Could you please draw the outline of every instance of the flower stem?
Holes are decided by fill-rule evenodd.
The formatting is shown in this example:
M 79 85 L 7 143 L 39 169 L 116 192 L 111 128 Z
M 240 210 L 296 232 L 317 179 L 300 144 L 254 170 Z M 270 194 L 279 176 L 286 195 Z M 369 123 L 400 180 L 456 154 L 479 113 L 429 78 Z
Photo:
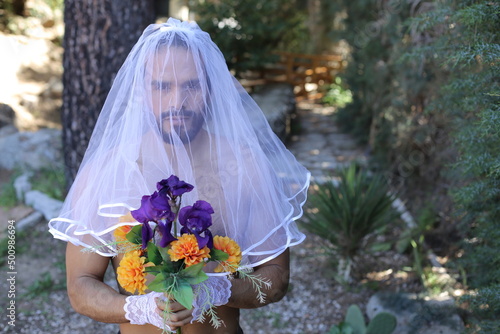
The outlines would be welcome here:
M 174 204 L 175 210 L 175 217 L 173 223 L 174 233 L 174 237 L 178 238 L 177 231 L 177 223 L 179 212 L 181 206 L 182 196 L 179 197 L 179 201 L 178 205 L 177 203 Z

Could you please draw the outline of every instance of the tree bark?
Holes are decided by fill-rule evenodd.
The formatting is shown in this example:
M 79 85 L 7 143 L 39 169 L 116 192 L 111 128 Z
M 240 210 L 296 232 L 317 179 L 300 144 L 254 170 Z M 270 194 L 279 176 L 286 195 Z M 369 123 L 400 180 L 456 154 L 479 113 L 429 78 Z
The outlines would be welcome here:
M 64 12 L 65 29 L 63 67 L 64 67 L 63 82 L 64 86 L 62 111 L 63 139 L 63 147 L 65 159 L 65 172 L 68 186 L 73 182 L 86 149 L 95 124 L 115 76 L 131 49 L 147 25 L 154 22 L 155 17 L 154 8 L 154 0 L 66 0 Z

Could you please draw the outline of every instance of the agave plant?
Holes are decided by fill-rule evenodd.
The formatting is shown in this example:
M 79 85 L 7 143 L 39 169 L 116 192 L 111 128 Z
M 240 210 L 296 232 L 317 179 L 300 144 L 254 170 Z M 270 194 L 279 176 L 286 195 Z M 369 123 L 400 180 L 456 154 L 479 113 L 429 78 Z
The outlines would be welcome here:
M 392 206 L 395 196 L 388 193 L 388 187 L 382 176 L 370 175 L 353 164 L 339 172 L 339 183 L 333 180 L 318 184 L 314 188 L 318 190 L 310 196 L 308 208 L 305 213 L 306 223 L 301 224 L 305 229 L 324 238 L 330 242 L 338 259 L 338 274 L 341 281 L 347 282 L 351 280 L 350 273 L 353 259 L 361 249 L 369 247 L 372 241 L 367 236 L 385 227 L 398 216 Z

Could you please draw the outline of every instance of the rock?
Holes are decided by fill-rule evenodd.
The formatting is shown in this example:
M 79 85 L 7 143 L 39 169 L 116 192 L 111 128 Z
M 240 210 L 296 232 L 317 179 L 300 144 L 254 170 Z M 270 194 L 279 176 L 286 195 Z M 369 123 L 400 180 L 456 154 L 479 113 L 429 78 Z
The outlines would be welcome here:
M 53 19 L 47 19 L 42 22 L 42 26 L 45 28 L 51 28 L 55 26 L 55 20 Z
M 20 204 L 19 204 L 11 208 L 0 207 L 0 240 L 6 236 L 5 232 L 10 221 L 14 221 L 17 227 L 18 222 L 20 221 L 34 212 L 33 208 Z
M 62 207 L 62 202 L 54 199 L 41 192 L 36 190 L 32 190 L 25 194 L 25 203 L 31 206 L 35 209 L 43 214 L 46 220 L 49 220 L 58 216 Z
M 24 196 L 27 192 L 31 190 L 31 186 L 30 179 L 31 175 L 27 173 L 25 173 L 15 179 L 14 184 L 14 186 L 16 193 L 17 200 L 24 201 Z
M 14 125 L 6 125 L 8 126 L 1 127 L 0 130 L 0 138 L 6 137 L 15 133 L 19 131 L 18 130 Z
M 43 89 L 42 93 L 40 95 L 45 98 L 51 98 L 58 99 L 62 98 L 63 90 L 63 85 L 61 79 L 57 77 L 51 77 L 48 82 Z
M 447 296 L 441 298 L 427 299 L 418 298 L 415 294 L 389 293 L 378 293 L 371 297 L 366 307 L 366 311 L 369 318 L 373 319 L 375 315 L 381 312 L 387 312 L 393 314 L 397 319 L 397 326 L 394 333 L 437 334 L 460 334 L 464 329 L 464 325 L 456 310 L 453 299 Z
M 252 97 L 262 110 L 274 133 L 283 141 L 285 141 L 290 133 L 290 129 L 291 115 L 296 111 L 295 98 L 292 86 L 287 84 L 270 84 L 264 86 L 256 93 L 252 94 Z
M 19 232 L 26 229 L 27 228 L 32 226 L 41 221 L 44 217 L 42 213 L 38 211 L 34 211 L 33 213 L 19 221 L 16 225 L 17 231 Z
M 37 111 L 37 107 L 39 103 L 39 98 L 37 95 L 27 94 L 23 94 L 21 97 L 20 101 L 20 105 L 24 107 L 29 111 L 33 113 Z
M 11 170 L 18 168 L 25 170 L 40 170 L 44 168 L 61 168 L 63 164 L 62 159 L 62 153 L 61 130 L 53 129 L 42 129 L 36 132 L 18 132 L 2 138 L 0 138 L 0 155 L 3 157 L 0 160 L 0 168 Z
M 50 97 L 58 99 L 62 98 L 63 92 L 63 84 L 61 80 L 56 80 L 55 83 L 54 81 L 50 87 Z
M 0 103 L 0 128 L 4 127 L 5 126 L 12 125 L 14 122 L 15 117 L 15 113 L 13 109 L 9 105 L 2 103 Z

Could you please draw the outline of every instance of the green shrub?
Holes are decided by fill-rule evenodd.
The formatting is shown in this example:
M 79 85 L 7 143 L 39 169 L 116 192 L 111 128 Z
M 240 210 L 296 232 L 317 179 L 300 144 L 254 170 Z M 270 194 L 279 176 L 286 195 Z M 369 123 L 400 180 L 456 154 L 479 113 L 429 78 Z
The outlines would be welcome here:
M 471 308 L 474 314 L 469 318 L 473 333 L 493 333 L 492 328 L 500 328 L 500 321 L 497 316 L 500 312 L 500 305 L 498 301 L 500 277 L 500 188 L 500 66 L 498 60 L 500 56 L 500 22 L 498 18 L 500 7 L 498 3 L 482 0 L 460 2 L 446 1 L 438 4 L 433 13 L 428 13 L 413 20 L 412 25 L 426 31 L 438 28 L 444 30 L 440 37 L 426 48 L 419 50 L 419 54 L 432 54 L 441 61 L 443 67 L 450 69 L 450 74 L 443 86 L 439 98 L 435 99 L 432 106 L 437 109 L 445 109 L 448 117 L 452 118 L 454 127 L 454 138 L 459 155 L 453 168 L 458 184 L 451 189 L 456 209 L 456 217 L 459 222 L 464 241 L 460 245 L 465 251 L 457 263 L 464 268 L 467 274 L 467 285 L 474 290 L 466 300 L 472 301 Z M 443 21 L 448 28 L 443 29 Z
M 353 164 L 339 173 L 340 181 L 338 185 L 332 181 L 316 185 L 317 191 L 310 196 L 305 214 L 307 222 L 302 225 L 307 230 L 324 238 L 332 244 L 332 250 L 339 258 L 338 273 L 341 281 L 349 281 L 352 261 L 357 253 L 373 245 L 373 240 L 367 237 L 372 233 L 383 229 L 398 216 L 392 206 L 395 197 L 389 194 L 387 184 L 383 177 L 377 175 L 371 176 L 365 171 L 357 169 L 357 165 Z
M 55 199 L 64 200 L 65 195 L 66 183 L 63 170 L 50 168 L 46 168 L 36 172 L 30 179 L 30 182 L 32 182 L 32 187 L 34 190 L 38 190 Z
M 351 60 L 343 79 L 353 93 L 353 102 L 337 113 L 338 120 L 369 145 L 377 162 L 401 183 L 404 194 L 410 194 L 413 213 L 425 205 L 421 199 L 439 199 L 435 210 L 453 219 L 445 219 L 439 222 L 439 228 L 450 228 L 459 233 L 463 243 L 449 247 L 465 251 L 455 265 L 462 266 L 467 274 L 467 283 L 473 292 L 468 300 L 481 300 L 483 304 L 471 304 L 473 313 L 468 319 L 474 332 L 490 333 L 489 328 L 500 328 L 500 320 L 480 308 L 485 307 L 499 313 L 498 303 L 492 297 L 494 291 L 498 296 L 500 279 L 500 186 L 500 73 L 499 68 L 500 50 L 499 35 L 500 27 L 498 3 L 486 0 L 411 2 L 370 2 L 363 0 L 344 0 L 338 2 L 339 13 L 348 12 L 343 21 L 345 29 L 339 32 L 352 48 Z M 421 154 L 421 159 L 412 159 L 412 154 Z
M 341 77 L 336 77 L 335 82 L 329 85 L 326 94 L 323 99 L 323 102 L 330 105 L 342 108 L 348 104 L 352 102 L 352 92 L 343 85 Z
M 16 192 L 12 181 L 9 182 L 4 184 L 2 184 L 1 189 L 0 202 L 0 206 L 8 209 L 13 207 L 17 205 L 18 201 L 16 196 Z
M 208 0 L 203 2 L 195 3 L 192 8 L 198 16 L 197 21 L 201 28 L 209 33 L 224 55 L 229 68 L 235 71 L 236 77 L 241 71 L 261 69 L 265 64 L 274 62 L 278 59 L 271 51 L 290 51 L 301 52 L 303 47 L 307 45 L 306 11 L 304 2 L 297 0 L 258 0 L 254 1 L 238 0 L 224 0 L 216 1 Z

